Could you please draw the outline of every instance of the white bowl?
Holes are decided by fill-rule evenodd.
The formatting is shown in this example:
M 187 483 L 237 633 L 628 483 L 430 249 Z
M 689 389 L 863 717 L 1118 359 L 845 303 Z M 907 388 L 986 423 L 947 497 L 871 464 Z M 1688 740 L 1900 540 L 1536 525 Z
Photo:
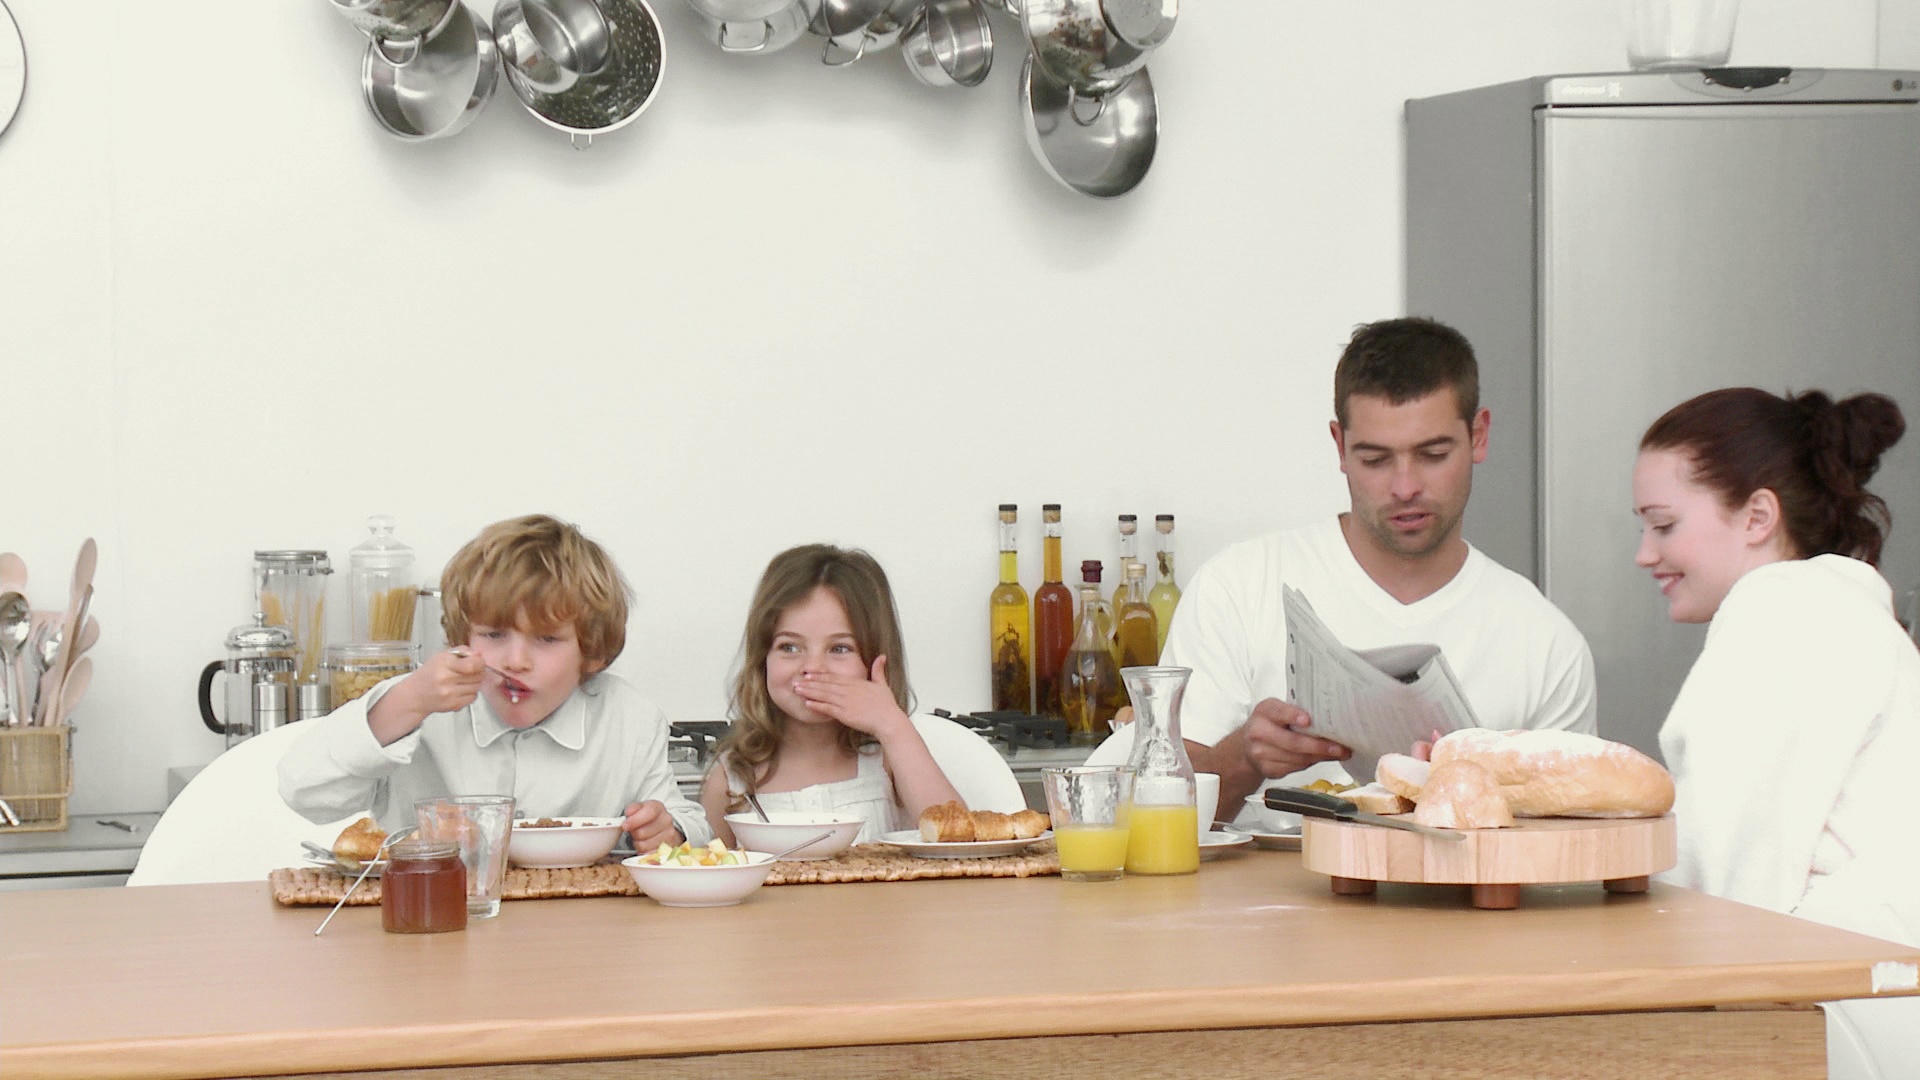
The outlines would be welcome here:
M 641 891 L 666 907 L 714 907 L 738 904 L 762 884 L 774 865 L 771 855 L 763 852 L 743 851 L 749 863 L 708 867 L 696 866 L 661 865 L 641 862 L 642 856 L 629 857 L 622 862 Z
M 549 819 L 528 819 L 565 821 L 565 826 L 533 827 L 515 820 L 510 833 L 508 855 L 511 865 L 539 869 L 554 869 L 594 865 L 610 853 L 621 835 L 622 818 L 574 817 L 557 817 Z
M 765 823 L 752 813 L 726 815 L 725 820 L 732 830 L 740 847 L 753 851 L 781 852 L 811 836 L 830 830 L 831 836 L 782 856 L 782 860 L 815 860 L 829 858 L 851 847 L 863 824 L 862 818 L 847 815 L 811 814 L 800 812 L 771 812 Z
M 1298 829 L 1302 824 L 1302 816 L 1292 812 L 1273 810 L 1265 807 L 1263 791 L 1256 791 L 1245 798 L 1247 812 L 1242 815 L 1241 822 L 1266 834 L 1275 834 Z

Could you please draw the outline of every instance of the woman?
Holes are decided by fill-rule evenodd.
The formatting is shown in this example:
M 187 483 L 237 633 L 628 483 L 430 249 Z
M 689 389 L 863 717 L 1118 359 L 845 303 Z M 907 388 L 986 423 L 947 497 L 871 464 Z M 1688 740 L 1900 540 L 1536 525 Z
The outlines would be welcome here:
M 1920 654 L 1894 617 L 1891 588 L 1876 568 L 1890 522 L 1884 502 L 1865 488 L 1884 454 L 1905 432 L 1900 408 L 1888 397 L 1866 393 L 1837 402 L 1815 390 L 1787 398 L 1741 387 L 1711 392 L 1676 406 L 1646 431 L 1634 472 L 1634 501 L 1644 529 L 1636 563 L 1653 573 L 1675 621 L 1709 624 L 1706 641 L 1661 730 L 1661 750 L 1676 779 L 1681 853 L 1668 880 L 1719 896 L 1905 944 L 1920 945 L 1920 853 L 1912 838 L 1911 772 L 1920 758 Z M 1856 1075 L 1908 1076 L 1920 1069 L 1908 1000 L 1829 1008 L 1830 1041 L 1839 1062 L 1853 1024 L 1866 1029 L 1881 1072 L 1863 1069 Z

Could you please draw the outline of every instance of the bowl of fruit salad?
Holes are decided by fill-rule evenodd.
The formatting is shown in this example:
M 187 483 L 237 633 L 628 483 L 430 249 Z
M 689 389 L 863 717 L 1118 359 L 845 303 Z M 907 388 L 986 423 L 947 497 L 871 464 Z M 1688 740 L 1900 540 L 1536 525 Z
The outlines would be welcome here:
M 641 891 L 665 907 L 711 907 L 738 904 L 762 884 L 772 869 L 773 861 L 768 853 L 729 849 L 718 838 L 701 847 L 685 843 L 675 846 L 664 843 L 654 850 L 621 861 Z

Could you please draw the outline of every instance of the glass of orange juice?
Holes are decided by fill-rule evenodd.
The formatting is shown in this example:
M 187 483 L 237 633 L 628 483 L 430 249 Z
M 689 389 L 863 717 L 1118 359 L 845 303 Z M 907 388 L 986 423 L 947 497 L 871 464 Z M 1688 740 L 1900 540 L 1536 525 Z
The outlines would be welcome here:
M 1063 877 L 1070 881 L 1110 881 L 1122 878 L 1129 846 L 1133 771 L 1129 766 L 1091 767 L 1044 768 L 1043 777 Z

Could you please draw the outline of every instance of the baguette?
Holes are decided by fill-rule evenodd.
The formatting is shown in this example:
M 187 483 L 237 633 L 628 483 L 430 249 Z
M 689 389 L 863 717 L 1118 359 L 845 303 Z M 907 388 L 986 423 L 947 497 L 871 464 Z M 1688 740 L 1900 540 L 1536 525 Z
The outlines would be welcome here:
M 1512 813 L 1518 817 L 1553 817 L 1620 818 L 1661 816 L 1672 808 L 1675 792 L 1672 776 L 1658 762 L 1630 746 L 1577 732 L 1554 730 L 1495 731 L 1487 729 L 1465 729 L 1445 735 L 1432 746 L 1433 772 L 1449 761 L 1472 761 L 1488 769 L 1502 789 Z
M 1432 767 L 1412 817 L 1416 823 L 1436 828 L 1451 829 L 1477 829 L 1511 827 L 1515 820 L 1502 789 L 1491 770 L 1471 760 L 1455 759 Z

